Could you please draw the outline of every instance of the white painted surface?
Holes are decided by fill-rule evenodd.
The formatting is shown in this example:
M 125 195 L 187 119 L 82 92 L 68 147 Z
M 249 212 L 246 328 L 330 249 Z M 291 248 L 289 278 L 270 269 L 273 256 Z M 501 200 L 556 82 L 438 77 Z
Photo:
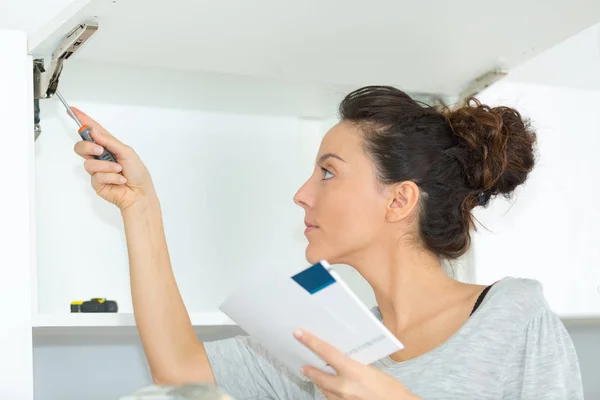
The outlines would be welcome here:
M 593 90 L 600 91 L 600 22 L 578 34 L 558 44 L 551 49 L 535 57 L 510 73 L 509 80 L 536 83 L 547 85 L 570 87 L 586 90 Z
M 0 30 L 0 47 L 3 53 L 2 58 L 10 62 L 0 62 L 0 108 L 3 112 L 0 121 L 0 134 L 3 151 L 0 160 L 0 171 L 2 171 L 2 194 L 0 200 L 0 290 L 2 297 L 0 307 L 2 322 L 0 333 L 0 393 L 0 398 L 13 399 L 32 399 L 33 393 L 31 318 L 31 273 L 34 251 L 30 246 L 31 239 L 30 220 L 30 192 L 32 176 L 33 128 L 32 70 L 30 57 L 27 56 L 27 45 L 25 32 Z
M 71 0 L 67 1 L 63 0 L 53 0 L 57 3 L 59 2 L 64 4 L 64 7 L 54 9 L 53 14 L 47 14 L 43 24 L 39 24 L 33 30 L 32 28 L 28 29 L 28 50 L 31 54 L 32 50 L 36 48 L 65 24 L 71 24 L 71 18 L 79 12 L 92 1 L 90 0 Z M 39 9 L 39 4 L 36 4 L 36 8 L 33 9 L 37 12 Z M 69 28 L 67 32 L 74 28 L 75 24 Z M 50 15 L 54 15 L 54 18 L 48 18 Z M 54 50 L 53 51 L 46 55 L 50 56 Z M 46 2 L 40 4 L 43 4 L 47 6 Z
M 435 7 L 426 2 L 371 1 L 367 8 L 363 1 L 310 0 L 292 3 L 273 0 L 246 1 L 242 0 L 212 1 L 175 0 L 155 3 L 149 8 L 144 0 L 93 0 L 33 52 L 49 55 L 60 40 L 74 25 L 97 17 L 101 28 L 78 53 L 78 59 L 118 62 L 136 65 L 270 77 L 324 84 L 357 85 L 380 83 L 398 85 L 411 92 L 426 92 L 453 95 L 478 76 L 495 68 L 511 68 L 600 20 L 600 2 L 593 0 L 554 0 L 531 2 L 506 0 L 501 5 L 471 0 L 435 3 Z
M 46 328 L 63 327 L 67 328 L 88 327 L 132 327 L 136 326 L 133 313 L 119 313 L 77 313 L 69 314 L 65 313 L 45 314 L 39 314 L 33 317 L 33 327 Z M 215 311 L 214 312 L 194 313 L 190 313 L 190 317 L 191 321 L 194 326 L 226 326 L 235 325 L 234 322 L 221 312 Z
M 597 290 L 600 279 L 600 248 L 597 244 L 600 233 L 600 209 L 597 205 L 600 190 L 597 184 L 600 174 L 597 151 L 600 146 L 600 122 L 597 117 L 600 106 L 600 91 L 587 91 L 506 81 L 493 87 L 480 97 L 482 101 L 492 104 L 504 104 L 513 106 L 532 119 L 538 133 L 538 162 L 526 185 L 518 189 L 514 201 L 497 198 L 486 210 L 478 210 L 476 217 L 488 230 L 480 229 L 474 240 L 474 252 L 477 282 L 491 282 L 506 275 L 529 277 L 542 281 L 550 306 L 563 317 L 600 317 L 600 295 Z
M 243 281 L 244 275 L 266 268 L 299 269 L 307 264 L 303 259 L 304 240 L 302 233 L 303 215 L 292 202 L 293 190 L 306 177 L 296 165 L 311 165 L 304 148 L 315 136 L 310 123 L 291 117 L 271 118 L 137 107 L 76 101 L 79 106 L 98 118 L 116 135 L 137 149 L 151 170 L 161 200 L 171 258 L 180 289 L 190 311 L 214 311 L 232 288 Z M 37 170 L 39 307 L 41 313 L 69 312 L 69 305 L 72 300 L 100 297 L 117 300 L 122 312 L 131 312 L 126 248 L 120 215 L 115 207 L 96 197 L 89 185 L 89 179 L 72 149 L 77 133 L 71 122 L 62 112 L 54 117 L 45 113 L 45 133 L 38 147 Z
M 160 81 L 158 71 L 131 70 L 107 64 L 73 63 L 61 84 L 61 91 L 71 103 L 85 110 L 121 139 L 135 147 L 150 168 L 162 202 L 168 243 L 177 280 L 189 311 L 197 316 L 211 315 L 231 290 L 245 279 L 243 275 L 270 268 L 281 268 L 294 271 L 307 265 L 304 258 L 303 211 L 292 202 L 293 194 L 311 174 L 321 137 L 335 120 L 332 116 L 336 108 L 338 94 L 308 86 L 283 85 L 270 81 L 207 75 L 194 81 L 185 73 Z M 71 150 L 79 138 L 74 125 L 55 98 L 41 101 L 43 133 L 36 143 L 36 192 L 38 244 L 39 321 L 41 326 L 73 326 L 68 306 L 72 300 L 102 297 L 118 300 L 120 312 L 131 313 L 131 309 L 125 241 L 119 211 L 94 195 L 80 159 Z M 341 266 L 344 275 L 369 304 L 371 292 L 358 275 Z M 97 325 L 121 325 L 109 317 Z M 203 325 L 202 316 L 195 323 Z
M 39 29 L 53 17 L 58 15 L 64 12 L 64 8 L 68 6 L 71 2 L 81 0 L 2 0 L 0 3 L 0 29 L 14 29 L 27 32 L 29 35 Z

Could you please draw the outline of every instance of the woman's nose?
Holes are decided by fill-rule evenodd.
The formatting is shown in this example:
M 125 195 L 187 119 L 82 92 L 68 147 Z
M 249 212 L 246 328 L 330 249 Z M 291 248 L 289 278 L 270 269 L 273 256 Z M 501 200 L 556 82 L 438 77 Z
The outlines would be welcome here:
M 314 196 L 311 195 L 309 190 L 309 184 L 310 180 L 300 187 L 300 188 L 295 194 L 293 199 L 295 204 L 305 209 L 312 208 L 314 204 Z

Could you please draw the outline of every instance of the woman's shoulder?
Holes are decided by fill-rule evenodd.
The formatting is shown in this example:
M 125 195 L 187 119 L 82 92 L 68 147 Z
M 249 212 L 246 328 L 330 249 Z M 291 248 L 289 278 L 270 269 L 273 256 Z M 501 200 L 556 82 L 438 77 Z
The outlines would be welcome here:
M 470 329 L 473 335 L 478 335 L 485 349 L 484 355 L 495 354 L 504 366 L 508 366 L 503 383 L 504 387 L 514 390 L 515 395 L 520 394 L 519 398 L 541 398 L 550 393 L 556 394 L 556 398 L 582 399 L 583 395 L 578 360 L 575 348 L 567 330 L 558 316 L 551 308 L 544 295 L 542 283 L 533 279 L 506 277 L 495 283 L 489 293 L 488 303 Z
M 515 330 L 520 330 L 530 324 L 534 318 L 556 318 L 544 295 L 542 283 L 536 279 L 512 277 L 508 276 L 494 282 L 487 294 L 474 314 L 472 319 L 477 322 L 473 325 L 488 324 L 495 324 L 508 329 L 512 326 Z M 380 309 L 376 306 L 370 309 L 377 319 L 382 320 Z
M 510 321 L 510 325 L 524 326 L 528 324 L 533 318 L 553 313 L 550 306 L 544 294 L 542 283 L 536 279 L 512 277 L 508 276 L 501 279 L 495 282 L 489 291 L 480 308 L 481 314 L 493 315 L 496 320 Z
M 528 301 L 524 304 L 530 304 L 537 307 L 543 306 L 546 302 L 543 291 L 543 286 L 541 282 L 536 279 L 507 276 L 493 283 L 489 293 L 489 298 L 501 297 L 515 301 L 520 304 L 520 300 L 528 299 Z

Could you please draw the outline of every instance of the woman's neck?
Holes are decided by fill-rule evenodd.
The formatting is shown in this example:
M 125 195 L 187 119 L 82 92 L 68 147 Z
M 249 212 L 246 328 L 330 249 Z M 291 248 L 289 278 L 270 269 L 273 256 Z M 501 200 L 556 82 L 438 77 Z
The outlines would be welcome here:
M 401 246 L 390 256 L 384 257 L 368 256 L 368 265 L 361 265 L 364 263 L 353 264 L 374 290 L 375 297 L 386 326 L 391 331 L 397 335 L 442 311 L 448 304 L 459 296 L 463 285 L 448 276 L 444 271 L 438 258 L 433 254 L 413 246 Z M 379 251 L 375 254 L 385 254 Z

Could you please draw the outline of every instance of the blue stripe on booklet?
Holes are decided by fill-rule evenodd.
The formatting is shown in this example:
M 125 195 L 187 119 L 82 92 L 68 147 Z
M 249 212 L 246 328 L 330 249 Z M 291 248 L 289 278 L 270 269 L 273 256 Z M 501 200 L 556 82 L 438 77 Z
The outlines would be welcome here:
M 321 263 L 318 263 L 291 277 L 295 281 L 307 291 L 311 294 L 314 294 L 328 286 L 336 282 L 334 278 Z

